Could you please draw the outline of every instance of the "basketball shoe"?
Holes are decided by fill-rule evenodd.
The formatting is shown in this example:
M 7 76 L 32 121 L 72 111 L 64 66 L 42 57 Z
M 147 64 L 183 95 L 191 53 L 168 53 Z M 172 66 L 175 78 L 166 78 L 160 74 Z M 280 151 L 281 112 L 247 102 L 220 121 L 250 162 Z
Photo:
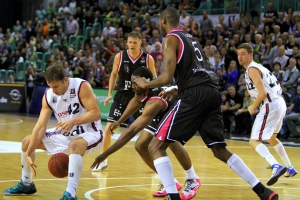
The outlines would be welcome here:
M 292 168 L 287 168 L 287 170 L 284 175 L 286 177 L 292 177 L 296 175 L 297 173 L 297 172 L 294 167 L 290 167 Z
M 102 162 L 101 162 L 97 168 L 95 167 L 91 170 L 94 172 L 96 172 L 101 171 L 107 168 L 108 168 L 108 166 L 107 159 L 106 159 Z
M 37 192 L 35 191 L 37 191 L 34 183 L 33 182 L 31 183 L 26 183 L 25 181 L 25 183 L 21 180 L 18 184 L 11 188 L 6 189 L 3 193 L 5 195 L 14 195 L 18 196 L 16 195 L 27 194 L 33 194 Z
M 76 197 L 72 197 L 70 193 L 66 191 L 65 191 L 62 198 L 59 200 L 76 200 L 79 199 L 75 196 Z
M 267 186 L 268 184 L 269 186 L 275 184 L 281 175 L 282 176 L 287 170 L 287 168 L 286 167 L 279 164 L 275 164 L 273 165 L 272 166 L 272 174 L 270 178 L 267 182 Z
M 167 191 L 166 190 L 162 184 L 161 184 L 159 188 L 159 190 L 158 190 L 153 193 L 153 197 L 164 197 L 168 195 Z M 180 183 L 175 179 L 174 179 L 176 186 L 177 190 L 179 191 L 181 188 L 182 187 Z
M 187 179 L 185 183 L 185 187 L 181 194 L 181 200 L 187 200 L 191 199 L 196 196 L 196 193 L 201 184 L 200 178 L 197 175 L 196 179 Z
M 261 200 L 277 200 L 279 199 L 279 195 L 275 192 L 268 188 L 265 188 L 263 193 L 257 195 L 259 196 Z

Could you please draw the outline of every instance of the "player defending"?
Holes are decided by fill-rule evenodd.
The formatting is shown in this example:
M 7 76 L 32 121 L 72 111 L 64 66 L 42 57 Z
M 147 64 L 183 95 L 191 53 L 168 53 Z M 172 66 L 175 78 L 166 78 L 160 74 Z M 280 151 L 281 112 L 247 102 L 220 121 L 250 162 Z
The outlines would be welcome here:
M 114 97 L 114 101 L 110 109 L 109 115 L 107 120 L 108 122 L 105 128 L 104 135 L 104 142 L 102 152 L 106 151 L 109 147 L 111 142 L 111 133 L 109 129 L 110 124 L 118 120 L 123 113 L 127 106 L 127 105 L 134 95 L 134 93 L 131 87 L 131 78 L 132 72 L 136 69 L 140 67 L 145 67 L 149 68 L 155 78 L 156 74 L 154 63 L 154 59 L 148 54 L 140 50 L 142 43 L 140 34 L 136 32 L 132 32 L 128 34 L 127 44 L 128 46 L 128 50 L 124 50 L 117 54 L 114 59 L 113 68 L 110 76 L 109 85 L 108 95 L 104 102 L 104 106 L 109 106 L 108 102 L 112 99 L 112 93 L 117 82 L 117 91 Z M 96 168 L 92 169 L 92 171 L 99 171 L 107 168 L 108 166 L 107 160 L 105 160 Z M 135 119 L 142 113 L 138 111 L 133 115 Z M 123 125 L 127 125 L 129 120 L 127 120 Z
M 100 118 L 100 112 L 96 98 L 89 83 L 79 78 L 67 78 L 63 67 L 59 65 L 54 65 L 47 68 L 45 74 L 45 78 L 50 88 L 45 94 L 42 100 L 42 107 L 40 115 L 31 135 L 26 136 L 22 142 L 22 151 L 21 155 L 22 173 L 21 181 L 15 186 L 4 191 L 3 195 L 11 195 L 32 194 L 36 192 L 35 184 L 32 181 L 32 173 L 36 177 L 35 152 L 36 149 L 43 149 L 49 154 L 54 154 L 59 152 L 63 152 L 69 154 L 68 179 L 68 184 L 61 200 L 67 200 L 78 199 L 75 195 L 82 169 L 82 156 L 90 152 L 99 151 L 102 145 L 103 133 Z M 55 128 L 46 129 L 47 124 L 51 116 L 53 110 L 58 122 Z
M 192 36 L 181 29 L 177 28 L 179 23 L 179 14 L 177 10 L 173 8 L 167 8 L 160 14 L 159 25 L 161 31 L 164 37 L 163 44 L 163 54 L 164 56 L 162 74 L 156 79 L 148 82 L 141 78 L 135 78 L 136 84 L 145 89 L 160 87 L 171 83 L 174 76 L 178 87 L 178 98 L 160 122 L 154 138 L 150 141 L 149 148 L 157 173 L 166 189 L 171 200 L 179 200 L 180 198 L 174 182 L 172 166 L 169 158 L 166 152 L 167 147 L 174 141 L 179 141 L 183 144 L 193 137 L 197 130 L 198 130 L 204 142 L 212 151 L 215 157 L 224 162 L 235 172 L 247 182 L 251 185 L 255 193 L 263 200 L 278 200 L 278 194 L 267 188 L 259 181 L 239 156 L 230 152 L 226 147 L 226 143 L 223 136 L 223 125 L 219 99 L 218 84 L 218 80 L 215 73 L 212 72 L 209 65 L 205 60 L 201 46 L 197 40 Z
M 156 131 L 159 122 L 163 116 L 168 110 L 172 104 L 172 102 L 159 97 L 159 93 L 164 90 L 161 88 L 147 89 L 143 89 L 137 86 L 133 80 L 137 77 L 143 77 L 152 81 L 154 75 L 146 68 L 141 67 L 134 71 L 131 79 L 132 83 L 132 88 L 136 95 L 132 98 L 123 114 L 119 119 L 119 120 L 111 124 L 109 128 L 112 130 L 116 129 L 119 125 L 139 109 L 143 107 L 143 113 L 132 123 L 127 131 L 121 134 L 121 135 L 115 143 L 104 152 L 96 158 L 92 166 L 93 167 L 98 165 L 110 155 L 120 149 L 134 137 L 138 133 L 143 130 L 138 139 L 135 145 L 136 150 L 144 161 L 152 170 L 156 172 L 153 162 L 148 150 L 148 146 Z M 184 169 L 187 177 L 186 186 L 181 195 L 181 199 L 184 200 L 190 199 L 194 197 L 201 183 L 199 178 L 195 173 L 192 163 L 186 151 L 178 141 L 170 145 L 170 148 Z M 153 194 L 154 197 L 160 196 L 160 197 L 168 195 L 163 186 L 161 189 Z M 181 185 L 175 179 L 177 190 L 181 189 Z
M 296 176 L 297 172 L 291 163 L 283 145 L 277 138 L 277 134 L 278 134 L 282 125 L 282 120 L 286 113 L 286 104 L 284 100 L 281 96 L 282 91 L 281 87 L 276 78 L 270 71 L 261 65 L 253 61 L 253 49 L 248 43 L 244 43 L 239 46 L 237 51 L 239 63 L 241 65 L 246 69 L 245 78 L 247 89 L 249 93 L 254 100 L 253 104 L 248 107 L 249 114 L 253 114 L 254 110 L 257 106 L 261 106 L 260 111 L 256 117 L 252 130 L 251 137 L 249 142 L 250 146 L 254 149 L 271 165 L 273 170 L 271 177 L 267 182 L 267 185 L 271 185 L 275 184 L 280 176 L 284 175 L 288 177 Z M 277 160 L 273 157 L 266 146 L 261 141 L 266 140 L 269 144 L 273 146 L 277 153 L 283 161 L 285 166 L 279 164 Z

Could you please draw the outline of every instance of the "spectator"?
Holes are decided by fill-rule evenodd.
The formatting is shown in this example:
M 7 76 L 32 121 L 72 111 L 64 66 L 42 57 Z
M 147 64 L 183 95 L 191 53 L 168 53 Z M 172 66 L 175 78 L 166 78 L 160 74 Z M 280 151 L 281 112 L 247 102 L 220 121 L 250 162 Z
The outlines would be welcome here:
M 229 67 L 227 71 L 223 73 L 223 79 L 227 81 L 226 83 L 227 87 L 230 85 L 238 86 L 237 85 L 238 80 L 239 76 L 238 78 L 237 62 L 233 60 L 230 63 Z
M 158 56 L 162 56 L 162 44 L 159 42 L 155 42 L 154 46 L 155 46 L 153 51 L 150 52 L 150 54 L 153 58 L 156 63 L 156 59 Z
M 295 42 L 295 39 L 294 34 L 289 34 L 288 38 L 289 38 L 287 43 L 285 43 L 285 55 L 290 56 L 293 54 L 293 47 L 295 46 L 299 47 L 298 46 Z
M 281 86 L 282 84 L 284 74 L 284 72 L 285 71 L 281 70 L 281 64 L 279 62 L 275 62 L 273 65 L 273 70 L 272 74 L 274 74 L 280 84 Z
M 74 19 L 73 15 L 69 15 L 69 19 L 66 24 L 66 34 L 68 39 L 71 35 L 77 36 L 78 34 L 79 29 L 79 25 L 77 21 L 75 20 Z
M 274 6 L 273 2 L 269 2 L 268 5 L 268 11 L 265 12 L 262 20 L 265 25 L 267 25 L 271 26 L 276 22 L 278 18 L 278 14 L 276 10 L 274 10 Z
M 235 85 L 228 85 L 227 90 L 228 94 L 226 96 L 226 104 L 221 106 L 221 110 L 223 113 L 224 132 L 234 132 L 233 128 L 232 130 L 231 128 L 231 125 L 230 118 L 234 118 L 234 121 L 236 122 L 236 117 L 235 113 L 242 107 L 243 103 L 243 96 L 242 96 L 238 93 L 236 91 Z M 234 129 L 239 130 L 241 129 L 239 124 L 235 123 L 236 128 Z
M 272 58 L 271 62 L 274 63 L 274 60 L 277 56 L 278 58 L 279 52 L 279 47 L 283 46 L 284 49 L 283 41 L 281 37 L 281 36 L 277 38 L 276 39 L 276 44 L 277 45 L 273 46 L 272 51 Z
M 181 11 L 181 15 L 179 21 L 179 27 L 184 28 L 188 26 L 189 24 L 189 18 L 191 17 L 187 16 L 187 11 L 183 9 Z
M 265 43 L 268 39 L 269 40 L 271 41 L 272 40 L 272 36 L 274 35 L 273 31 L 272 31 L 270 26 L 266 25 L 263 30 L 262 37 L 264 38 L 262 39 Z
M 241 69 L 240 74 L 238 81 L 238 93 L 241 93 L 239 94 L 244 95 L 244 91 L 247 90 L 245 78 L 245 70 L 243 69 Z
M 9 74 L 8 80 L 9 85 L 10 84 L 14 84 L 15 82 L 15 78 L 12 74 L 10 76 Z
M 42 41 L 41 45 L 43 48 L 44 52 L 46 52 L 52 49 L 50 48 L 53 41 L 51 40 L 49 35 L 46 35 L 44 40 L 42 36 Z
M 25 75 L 26 89 L 26 94 L 28 105 L 31 101 L 33 92 L 35 84 L 36 76 L 34 70 L 32 66 L 29 66 L 27 69 L 27 71 Z
M 252 125 L 252 121 L 251 116 L 248 110 L 248 108 L 254 101 L 249 94 L 248 90 L 246 89 L 244 89 L 244 93 L 243 104 L 241 108 L 237 110 L 236 115 L 236 121 L 237 127 L 239 127 L 240 128 L 236 130 L 236 133 L 248 135 L 252 134 L 251 133 Z M 256 114 L 258 113 L 258 109 L 256 109 Z
M 82 79 L 87 80 L 88 80 L 92 65 L 94 62 L 93 58 L 91 56 L 91 51 L 90 49 L 86 49 L 85 52 L 85 56 L 80 59 L 77 64 L 83 69 L 81 76 Z
M 3 54 L 0 55 L 0 69 L 3 69 L 8 70 L 9 68 L 9 61 L 10 55 L 9 57 L 8 50 L 6 49 L 4 49 Z
M 271 40 L 273 44 L 276 44 L 277 42 L 277 38 L 281 37 L 281 33 L 280 30 L 281 30 L 279 25 L 276 25 L 273 27 L 274 33 L 272 36 L 272 39 Z
M 39 30 L 41 34 L 41 36 L 45 37 L 45 36 L 49 34 L 49 24 L 47 18 L 45 18 L 43 24 L 41 24 L 40 30 Z
M 111 27 L 111 23 L 110 21 L 106 21 L 106 27 L 103 28 L 102 32 L 102 36 L 105 40 L 110 38 L 110 35 L 113 35 L 115 31 L 115 28 L 113 27 Z
M 227 70 L 229 67 L 230 62 L 232 59 L 232 57 L 231 56 L 227 54 L 227 48 L 225 47 L 221 47 L 220 52 L 221 58 L 221 62 L 224 63 L 225 70 Z
M 283 77 L 282 85 L 284 88 L 285 93 L 288 95 L 289 99 L 288 103 L 289 102 L 292 101 L 296 94 L 296 90 L 298 82 L 297 82 L 300 75 L 299 71 L 296 66 L 296 59 L 292 58 L 291 58 L 289 62 L 289 67 L 285 72 L 284 76 Z
M 288 64 L 289 57 L 284 54 L 285 53 L 285 49 L 284 46 L 280 46 L 278 49 L 278 55 L 274 60 L 273 62 L 276 63 L 274 62 L 279 62 L 281 65 L 281 70 L 285 70 L 285 68 Z
M 204 19 L 200 20 L 200 29 L 202 30 L 204 35 L 206 36 L 209 30 L 213 30 L 214 29 L 212 21 L 208 16 L 207 13 L 207 11 L 203 11 L 203 18 Z
M 76 0 L 71 0 L 70 4 L 69 2 L 69 7 L 70 13 L 71 15 L 75 15 L 76 13 Z
M 262 36 L 260 34 L 256 34 L 255 37 L 255 44 L 253 48 L 254 52 L 253 53 L 253 60 L 258 63 L 261 63 L 260 57 L 262 56 L 264 51 L 265 51 L 265 46 L 262 42 Z
M 272 62 L 271 61 L 273 53 L 272 54 L 273 48 L 272 50 L 271 42 L 270 40 L 266 40 L 265 43 L 265 47 L 263 52 L 260 58 L 261 62 L 261 64 L 265 67 L 270 71 L 273 71 L 271 70 L 271 66 Z
M 285 14 L 283 11 L 279 12 L 278 17 L 278 18 L 275 24 L 279 26 L 280 28 L 280 32 L 281 34 L 285 32 L 288 32 L 289 30 L 289 25 L 285 19 Z

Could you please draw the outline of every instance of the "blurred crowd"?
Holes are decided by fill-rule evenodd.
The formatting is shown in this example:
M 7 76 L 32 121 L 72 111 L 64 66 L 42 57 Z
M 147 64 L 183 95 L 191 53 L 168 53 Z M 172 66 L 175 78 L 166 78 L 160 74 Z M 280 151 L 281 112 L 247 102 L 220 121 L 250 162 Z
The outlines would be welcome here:
M 245 72 L 244 68 L 238 64 L 237 55 L 237 48 L 239 44 L 247 42 L 254 47 L 254 60 L 270 70 L 277 78 L 282 87 L 285 100 L 289 111 L 287 116 L 297 113 L 300 117 L 299 103 L 300 87 L 298 91 L 300 72 L 300 59 L 299 55 L 300 33 L 300 15 L 294 13 L 293 7 L 286 10 L 275 10 L 272 2 L 268 2 L 268 9 L 261 18 L 257 12 L 247 13 L 243 12 L 239 13 L 239 18 L 231 24 L 226 23 L 224 16 L 218 15 L 218 24 L 213 24 L 206 10 L 209 3 L 217 5 L 211 13 L 217 13 L 218 7 L 226 6 L 223 0 L 198 0 L 194 1 L 184 0 L 133 0 L 129 1 L 111 0 L 60 0 L 54 5 L 51 1 L 46 9 L 42 4 L 36 12 L 35 19 L 24 21 L 17 20 L 14 25 L 6 30 L 0 29 L 0 70 L 8 70 L 17 72 L 9 75 L 7 81 L 13 83 L 17 80 L 18 73 L 16 69 L 19 63 L 30 62 L 26 67 L 25 81 L 28 88 L 33 88 L 37 84 L 45 84 L 41 74 L 44 69 L 55 62 L 61 62 L 65 69 L 68 76 L 82 78 L 90 82 L 93 87 L 108 88 L 109 77 L 112 69 L 114 56 L 119 52 L 127 49 L 126 40 L 128 33 L 134 31 L 139 32 L 142 36 L 142 50 L 153 56 L 157 73 L 159 76 L 163 60 L 162 47 L 162 39 L 157 22 L 160 11 L 167 7 L 173 7 L 178 9 L 180 13 L 180 27 L 195 37 L 203 47 L 206 58 L 212 69 L 219 78 L 219 89 L 222 102 L 221 108 L 224 115 L 225 131 L 241 134 L 249 134 L 255 116 L 251 116 L 247 110 L 252 101 L 246 89 L 246 85 L 244 76 Z M 289 121 L 285 123 L 281 132 L 281 137 L 300 137 L 291 124 L 298 125 L 300 119 L 293 117 L 293 124 Z M 38 53 L 50 56 L 46 59 L 36 58 Z M 72 43 L 70 38 L 78 38 L 82 36 L 78 43 Z M 194 14 L 201 15 L 200 20 L 194 20 Z M 43 68 L 37 67 L 44 61 Z M 232 12 L 238 13 L 234 8 Z M 227 107 L 232 107 L 229 112 Z M 225 1 L 234 3 L 237 1 Z

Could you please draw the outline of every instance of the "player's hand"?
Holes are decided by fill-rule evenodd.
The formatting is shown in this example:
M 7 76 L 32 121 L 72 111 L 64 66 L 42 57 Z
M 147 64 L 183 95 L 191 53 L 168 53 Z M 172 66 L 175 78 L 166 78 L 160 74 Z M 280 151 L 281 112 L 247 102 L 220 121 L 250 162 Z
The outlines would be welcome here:
M 143 77 L 136 77 L 138 78 L 134 78 L 136 79 L 134 80 L 136 84 L 140 87 L 144 89 L 147 89 L 147 85 L 146 85 L 148 81 Z
M 32 174 L 33 172 L 34 177 L 36 177 L 36 172 L 35 168 L 37 168 L 37 167 L 33 162 L 31 156 L 30 156 L 26 154 L 25 155 L 25 159 L 27 163 L 27 165 L 31 168 Z
M 159 93 L 160 98 L 161 97 L 167 101 L 171 101 L 172 100 L 174 96 L 178 94 L 178 91 L 176 89 L 172 89 L 172 90 L 167 92 L 167 91 L 164 90 Z
M 94 162 L 91 166 L 90 168 L 92 169 L 95 168 L 99 168 L 97 167 L 101 164 L 100 163 L 104 161 L 108 156 L 105 155 L 105 153 L 100 154 L 98 157 L 96 157 Z
M 255 107 L 252 105 L 251 104 L 248 108 L 248 110 L 251 116 L 252 115 L 253 115 L 255 111 Z
M 109 104 L 109 102 L 112 98 L 113 97 L 109 96 L 104 100 L 104 106 L 108 106 Z
M 56 126 L 56 128 L 57 132 L 67 136 L 71 130 L 73 128 L 74 124 L 72 119 L 68 120 L 66 120 L 58 122 Z
M 109 125 L 109 129 L 112 135 L 113 133 L 114 135 L 113 130 L 114 130 L 120 126 L 120 123 L 117 121 L 113 122 L 113 123 Z

